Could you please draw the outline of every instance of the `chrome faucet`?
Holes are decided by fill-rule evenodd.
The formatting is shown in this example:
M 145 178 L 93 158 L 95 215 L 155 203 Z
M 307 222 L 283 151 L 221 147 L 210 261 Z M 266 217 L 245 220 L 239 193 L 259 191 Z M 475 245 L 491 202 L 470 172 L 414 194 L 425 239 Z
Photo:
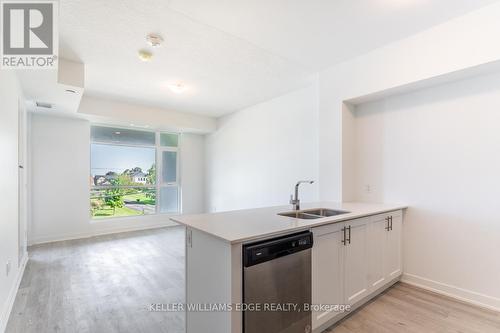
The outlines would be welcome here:
M 298 181 L 296 185 L 295 186 L 295 196 L 294 198 L 292 194 L 290 197 L 290 205 L 291 203 L 294 207 L 294 210 L 300 210 L 300 202 L 298 194 L 299 186 L 300 184 L 305 183 L 312 184 L 315 182 L 311 180 L 304 180 L 302 181 Z

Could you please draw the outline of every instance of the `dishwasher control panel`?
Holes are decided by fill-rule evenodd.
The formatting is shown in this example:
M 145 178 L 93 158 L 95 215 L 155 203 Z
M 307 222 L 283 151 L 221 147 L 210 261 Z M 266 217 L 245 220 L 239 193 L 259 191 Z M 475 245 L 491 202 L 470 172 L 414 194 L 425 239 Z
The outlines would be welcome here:
M 313 236 L 311 232 L 307 231 L 296 234 L 288 235 L 245 245 L 243 248 L 243 255 L 244 267 L 248 267 L 274 259 L 283 256 L 311 248 L 313 245 Z

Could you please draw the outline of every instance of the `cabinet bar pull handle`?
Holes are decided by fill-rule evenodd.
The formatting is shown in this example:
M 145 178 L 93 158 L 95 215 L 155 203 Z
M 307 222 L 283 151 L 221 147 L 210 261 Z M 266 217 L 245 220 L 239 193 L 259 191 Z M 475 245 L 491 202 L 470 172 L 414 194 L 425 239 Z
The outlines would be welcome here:
M 387 223 L 385 229 L 386 231 L 390 231 L 390 220 L 389 216 L 385 218 L 385 219 Z
M 394 217 L 390 216 L 390 228 L 391 232 L 393 229 L 393 222 L 392 224 L 393 220 L 393 218 Z
M 341 241 L 344 246 L 346 246 L 346 227 L 344 227 L 342 228 L 343 234 L 343 236 L 342 241 Z
M 351 226 L 348 227 L 349 232 L 349 236 L 348 241 L 350 245 L 351 243 Z
M 187 229 L 187 243 L 188 247 L 192 248 L 193 247 L 192 244 L 193 246 L 192 237 L 192 230 Z

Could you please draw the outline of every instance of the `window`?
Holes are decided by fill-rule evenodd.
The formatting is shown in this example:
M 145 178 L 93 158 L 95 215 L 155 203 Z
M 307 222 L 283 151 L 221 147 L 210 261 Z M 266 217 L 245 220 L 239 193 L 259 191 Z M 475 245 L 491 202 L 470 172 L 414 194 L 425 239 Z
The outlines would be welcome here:
M 91 152 L 90 197 L 90 210 L 92 219 L 146 215 L 160 213 L 179 213 L 178 149 L 179 135 L 171 133 L 163 133 L 99 126 L 92 126 L 90 148 Z

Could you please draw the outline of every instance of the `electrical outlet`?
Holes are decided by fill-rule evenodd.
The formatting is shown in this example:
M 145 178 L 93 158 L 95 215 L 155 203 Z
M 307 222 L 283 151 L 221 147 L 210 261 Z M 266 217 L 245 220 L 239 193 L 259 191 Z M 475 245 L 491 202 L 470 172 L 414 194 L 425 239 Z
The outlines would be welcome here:
M 371 193 L 371 189 L 372 191 L 371 186 L 372 185 L 367 184 L 366 186 L 365 184 L 365 192 L 367 193 Z
M 7 260 L 6 267 L 6 276 L 8 276 L 10 272 L 11 268 L 11 264 L 10 259 L 8 262 Z

